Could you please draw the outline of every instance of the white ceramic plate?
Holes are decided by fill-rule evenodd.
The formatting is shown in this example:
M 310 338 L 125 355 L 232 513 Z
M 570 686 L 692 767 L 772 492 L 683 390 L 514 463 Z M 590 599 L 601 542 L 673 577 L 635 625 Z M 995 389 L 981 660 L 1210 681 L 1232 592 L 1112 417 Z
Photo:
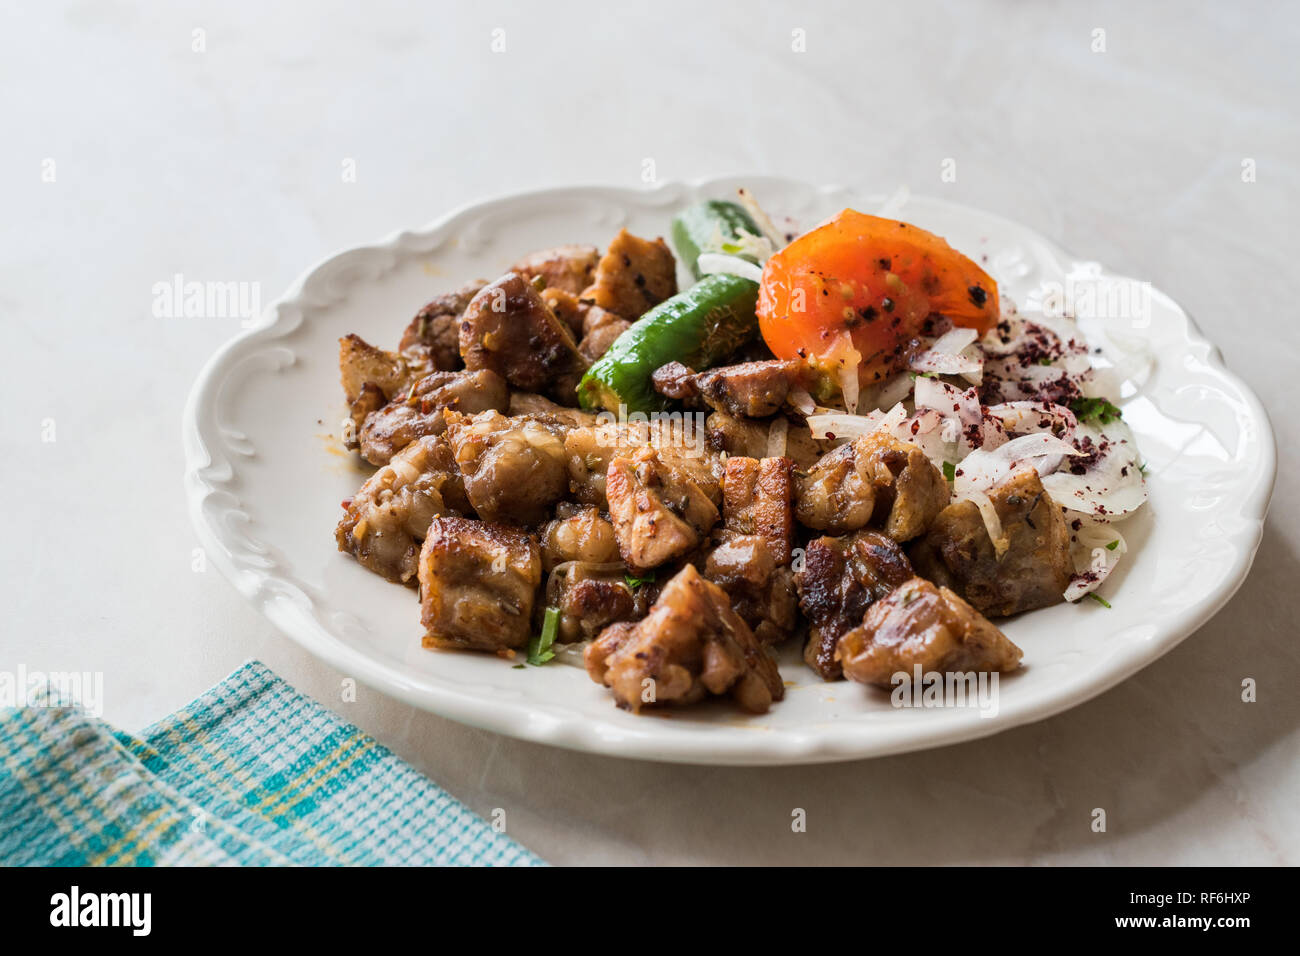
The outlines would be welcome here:
M 427 299 L 476 277 L 495 277 L 518 255 L 569 241 L 604 245 L 621 225 L 643 235 L 666 235 L 673 212 L 695 199 L 731 196 L 737 184 L 749 185 L 773 215 L 789 215 L 807 227 L 847 206 L 874 212 L 883 198 L 750 176 L 744 180 L 668 185 L 648 190 L 582 187 L 528 193 L 470 206 L 425 227 L 341 253 L 312 268 L 253 328 L 215 354 L 196 382 L 185 412 L 186 485 L 195 523 L 213 562 L 284 632 L 349 675 L 400 699 L 450 718 L 529 740 L 611 755 L 709 764 L 778 764 L 842 760 L 907 751 L 983 736 L 1063 711 L 1100 693 L 1170 650 L 1219 609 L 1245 578 L 1259 541 L 1275 472 L 1274 442 L 1264 408 L 1172 300 L 1152 289 L 1148 319 L 1121 330 L 1145 341 L 1158 358 L 1151 377 L 1122 407 L 1149 465 L 1150 503 L 1125 529 L 1131 552 L 1103 589 L 1113 609 L 1090 602 L 1035 611 L 1004 623 L 1005 632 L 1025 650 L 1023 672 L 1002 680 L 996 716 L 972 708 L 895 709 L 886 694 L 848 683 L 823 684 L 789 651 L 782 662 L 787 698 L 765 715 L 751 718 L 719 703 L 638 718 L 615 708 L 607 692 L 574 666 L 517 669 L 495 656 L 422 650 L 415 593 L 382 580 L 335 550 L 333 531 L 341 506 L 367 475 L 336 439 L 344 413 L 338 377 L 336 340 L 353 330 L 377 345 L 392 348 L 410 317 Z M 1097 288 L 1115 275 L 1073 258 L 1023 226 L 946 202 L 914 196 L 898 213 L 983 262 L 1005 292 L 1021 305 L 1049 287 Z

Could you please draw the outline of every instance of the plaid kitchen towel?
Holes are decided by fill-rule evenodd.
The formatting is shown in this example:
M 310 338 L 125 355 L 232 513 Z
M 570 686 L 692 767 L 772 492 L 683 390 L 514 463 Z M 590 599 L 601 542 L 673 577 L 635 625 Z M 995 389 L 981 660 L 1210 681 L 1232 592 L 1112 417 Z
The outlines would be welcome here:
M 299 693 L 258 662 L 249 662 L 188 706 L 134 736 L 115 731 L 101 721 L 72 708 L 34 707 L 0 709 L 0 865 L 543 865 L 541 860 L 487 823 L 374 740 Z

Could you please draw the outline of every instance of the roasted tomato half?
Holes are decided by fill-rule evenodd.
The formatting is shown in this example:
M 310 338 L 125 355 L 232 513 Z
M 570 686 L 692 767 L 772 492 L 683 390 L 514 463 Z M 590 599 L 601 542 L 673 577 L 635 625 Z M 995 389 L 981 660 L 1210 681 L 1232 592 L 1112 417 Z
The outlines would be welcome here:
M 859 384 L 865 388 L 904 368 L 920 337 L 935 333 L 941 315 L 955 325 L 976 328 L 982 335 L 999 320 L 998 286 L 979 266 L 949 246 L 944 239 L 907 223 L 871 216 L 847 208 L 831 221 L 802 236 L 769 259 L 763 272 L 758 305 L 761 332 L 770 350 L 781 359 L 802 358 L 837 380 L 837 371 L 858 362 Z

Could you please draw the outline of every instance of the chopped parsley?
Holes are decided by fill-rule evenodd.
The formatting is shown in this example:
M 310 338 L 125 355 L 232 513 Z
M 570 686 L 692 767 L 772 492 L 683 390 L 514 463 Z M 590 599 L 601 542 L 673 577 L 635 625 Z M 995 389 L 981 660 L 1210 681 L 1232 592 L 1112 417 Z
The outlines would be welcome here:
M 1104 398 L 1080 398 L 1070 403 L 1070 409 L 1075 414 L 1079 421 L 1088 422 L 1104 425 L 1122 417 L 1120 409 Z
M 945 461 L 944 460 L 942 468 L 943 474 L 947 481 L 952 482 L 955 480 L 955 473 L 956 467 L 953 462 Z
M 560 614 L 559 607 L 546 607 L 541 634 L 530 639 L 528 646 L 527 664 L 534 666 L 541 666 L 553 659 L 555 655 L 553 647 L 557 634 Z
M 644 576 L 636 576 L 629 574 L 625 575 L 625 583 L 629 589 L 635 591 L 641 586 L 645 584 L 653 583 L 656 578 L 656 572 L 653 569 Z
M 1109 609 L 1113 606 L 1103 598 L 1094 592 L 1089 592 L 1088 596 L 1106 608 Z

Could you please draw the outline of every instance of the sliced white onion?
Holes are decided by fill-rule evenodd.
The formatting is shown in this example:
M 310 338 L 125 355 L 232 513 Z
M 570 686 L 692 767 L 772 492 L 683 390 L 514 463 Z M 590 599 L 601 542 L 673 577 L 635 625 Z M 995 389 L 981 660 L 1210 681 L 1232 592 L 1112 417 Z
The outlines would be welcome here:
M 785 238 L 775 225 L 771 219 L 758 203 L 753 194 L 741 187 L 738 191 L 739 202 L 759 228 L 762 234 L 769 239 L 775 249 L 782 249 L 787 243 Z
M 916 381 L 915 403 L 918 409 L 931 407 L 949 420 L 944 423 L 944 440 L 959 442 L 962 457 L 977 449 L 988 450 L 999 446 L 1006 441 L 1005 432 L 997 420 L 985 416 L 975 388 L 961 390 L 936 379 L 920 377 Z
M 1048 433 L 1042 433 L 1015 438 L 992 450 L 976 450 L 967 455 L 955 468 L 954 489 L 958 497 L 968 497 L 972 491 L 987 491 L 996 487 L 1020 471 L 1030 467 L 1042 474 L 1042 463 L 1065 455 L 1076 456 L 1083 454 L 1076 447 Z
M 991 542 L 994 548 L 996 557 L 1001 558 L 1010 545 L 1006 537 L 995 507 L 989 496 L 981 491 L 968 489 L 962 497 L 973 502 L 977 507 L 983 520 Z
M 722 253 L 706 252 L 699 255 L 697 263 L 701 275 L 724 274 L 732 274 L 760 282 L 762 278 L 762 268 L 746 259 Z
M 555 660 L 560 663 L 585 669 L 585 651 L 592 641 L 579 641 L 570 643 L 557 643 L 552 645 L 552 649 L 555 653 Z
M 1108 522 L 1132 513 L 1142 506 L 1148 495 L 1136 445 L 1131 430 L 1119 419 L 1101 427 L 1085 423 L 1078 424 L 1077 439 L 1090 438 L 1100 453 L 1088 459 L 1084 473 L 1076 475 L 1068 468 L 1045 476 L 1042 483 L 1056 502 L 1068 511 L 1075 512 L 1103 522 Z
M 938 374 L 963 375 L 976 382 L 981 378 L 984 361 L 982 353 L 975 344 L 978 334 L 976 330 L 967 328 L 953 328 L 937 339 L 925 350 L 909 359 L 909 367 L 916 371 Z
M 787 397 L 792 407 L 805 416 L 813 414 L 816 410 L 816 404 L 812 396 L 806 389 L 800 388 L 795 388 L 790 390 Z
M 945 417 L 956 418 L 964 425 L 978 425 L 982 420 L 982 413 L 979 399 L 974 389 L 961 390 L 939 380 L 926 377 L 918 377 L 915 382 L 915 403 L 918 408 L 933 408 Z
M 907 410 L 901 402 L 886 412 L 874 410 L 864 415 L 860 415 L 838 412 L 825 413 L 808 416 L 807 423 L 814 438 L 823 439 L 851 439 L 871 434 L 879 430 L 886 430 L 891 432 L 908 419 Z
M 1017 401 L 997 404 L 986 408 L 989 416 L 997 420 L 1008 434 L 1017 435 L 1040 433 L 1051 433 L 1067 442 L 1074 442 L 1077 426 L 1077 418 L 1068 407 L 1044 402 Z M 1060 467 L 1063 457 L 1058 456 L 1053 460 L 1044 460 L 1039 474 L 1050 474 Z
M 907 371 L 896 375 L 866 389 L 860 390 L 858 403 L 860 409 L 886 409 L 910 397 L 913 386 L 912 376 Z
M 770 458 L 785 456 L 787 448 L 788 420 L 784 415 L 778 414 L 773 418 L 768 430 L 766 456 Z
M 1086 524 L 1073 534 L 1071 554 L 1076 570 L 1064 594 L 1065 601 L 1075 601 L 1098 589 L 1118 564 L 1120 559 L 1127 551 L 1126 541 L 1114 526 L 1106 524 Z

